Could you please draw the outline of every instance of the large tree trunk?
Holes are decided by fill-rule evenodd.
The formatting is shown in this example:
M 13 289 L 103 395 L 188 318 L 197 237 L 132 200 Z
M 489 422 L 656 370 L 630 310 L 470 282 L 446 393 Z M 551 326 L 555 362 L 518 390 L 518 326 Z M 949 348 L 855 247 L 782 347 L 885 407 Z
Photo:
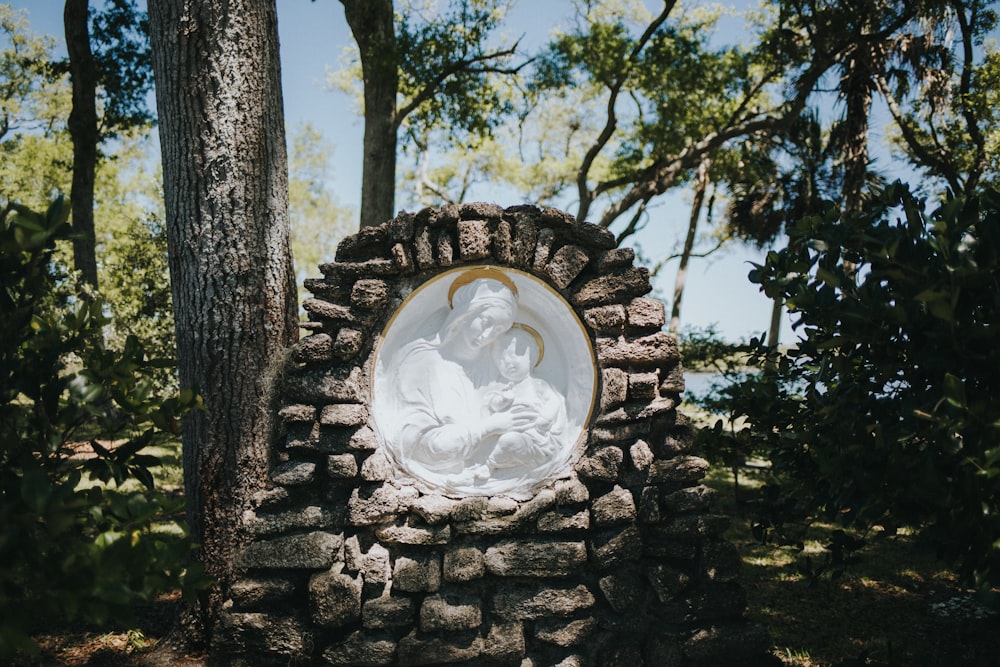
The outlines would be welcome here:
M 149 0 L 149 11 L 164 178 L 169 254 L 181 385 L 199 390 L 206 409 L 188 416 L 183 427 L 185 490 L 194 537 L 200 545 L 198 556 L 217 583 L 203 596 L 196 611 L 203 639 L 209 639 L 234 576 L 234 557 L 245 537 L 241 530 L 241 517 L 266 479 L 270 426 L 269 391 L 278 358 L 297 336 L 294 278 L 288 239 L 287 170 L 275 0 L 235 0 L 225 3 L 178 0 Z
M 89 25 L 89 0 L 65 0 L 63 20 L 72 88 L 72 108 L 69 118 L 68 127 L 73 146 L 73 163 L 71 193 L 72 224 L 76 234 L 73 243 L 74 266 L 80 271 L 82 280 L 97 288 L 96 238 L 93 209 L 98 140 L 98 123 L 96 107 L 97 71 L 90 44 Z
M 681 255 L 675 281 L 669 328 L 670 333 L 677 334 L 679 330 L 682 299 L 686 281 L 688 266 L 693 250 L 697 234 L 697 228 L 706 192 L 710 182 L 709 169 L 711 163 L 710 159 L 704 159 L 699 165 L 696 175 L 695 191 L 690 214 L 688 229 Z
M 344 6 L 346 18 L 358 45 L 362 67 L 364 94 L 364 122 L 362 188 L 360 227 L 379 225 L 394 217 L 394 206 L 397 132 L 398 128 L 396 100 L 398 89 L 398 62 L 395 39 L 392 0 L 341 0 Z

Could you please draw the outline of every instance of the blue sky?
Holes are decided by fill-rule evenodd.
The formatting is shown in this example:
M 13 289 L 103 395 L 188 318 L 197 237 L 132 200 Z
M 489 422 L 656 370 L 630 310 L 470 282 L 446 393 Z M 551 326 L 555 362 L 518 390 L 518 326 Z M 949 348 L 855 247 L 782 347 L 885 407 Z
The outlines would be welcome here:
M 327 67 L 336 67 L 343 50 L 353 42 L 339 1 L 335 0 L 277 0 L 286 120 L 290 128 L 307 121 L 322 131 L 334 147 L 332 158 L 334 173 L 330 185 L 339 203 L 357 211 L 360 197 L 362 122 L 356 114 L 356 103 L 347 94 L 329 90 L 325 84 Z M 726 339 L 737 340 L 764 332 L 770 318 L 770 301 L 748 282 L 749 262 L 762 260 L 763 252 L 744 246 L 735 246 L 705 259 L 694 259 L 690 265 L 682 312 L 682 324 L 702 327 L 714 324 Z M 652 213 L 651 223 L 633 241 L 650 259 L 668 253 L 687 228 L 690 194 L 681 192 L 663 197 Z M 569 0 L 521 0 L 512 18 L 512 34 L 524 35 L 525 43 L 540 43 L 570 9 Z M 27 9 L 34 32 L 53 35 L 62 43 L 62 3 L 57 0 L 21 0 L 12 2 L 15 7 Z M 654 281 L 655 294 L 669 305 L 677 264 L 672 261 Z M 495 202 L 505 206 L 521 203 L 498 191 Z M 740 31 L 740 21 L 734 19 L 726 21 L 724 32 Z M 787 320 L 781 338 L 788 343 L 793 337 Z M 875 139 L 881 137 L 883 124 L 873 123 Z M 722 39 L 737 39 L 736 35 L 721 34 Z

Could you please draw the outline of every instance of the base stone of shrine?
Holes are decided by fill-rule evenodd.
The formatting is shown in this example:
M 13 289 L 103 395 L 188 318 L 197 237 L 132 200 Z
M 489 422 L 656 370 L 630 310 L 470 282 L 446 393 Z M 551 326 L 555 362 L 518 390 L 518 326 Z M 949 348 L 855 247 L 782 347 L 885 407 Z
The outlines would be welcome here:
M 708 463 L 690 452 L 692 431 L 676 408 L 685 384 L 675 339 L 663 332 L 664 306 L 650 297 L 649 273 L 607 231 L 552 209 L 469 204 L 402 214 L 382 226 L 364 229 L 340 243 L 335 262 L 320 267 L 324 278 L 306 281 L 309 334 L 293 347 L 276 400 L 277 422 L 269 484 L 244 518 L 248 541 L 235 564 L 244 574 L 232 588 L 221 623 L 213 634 L 213 655 L 227 665 L 374 665 L 657 666 L 768 664 L 769 638 L 744 617 L 746 598 L 738 581 L 739 553 L 722 537 L 729 520 L 712 512 L 712 491 L 701 483 Z M 565 472 L 535 487 L 529 497 L 448 494 L 411 483 L 381 442 L 371 415 L 372 380 L 380 338 L 405 297 L 431 278 L 464 265 L 517 269 L 548 283 L 577 314 L 593 346 L 598 391 L 588 424 Z

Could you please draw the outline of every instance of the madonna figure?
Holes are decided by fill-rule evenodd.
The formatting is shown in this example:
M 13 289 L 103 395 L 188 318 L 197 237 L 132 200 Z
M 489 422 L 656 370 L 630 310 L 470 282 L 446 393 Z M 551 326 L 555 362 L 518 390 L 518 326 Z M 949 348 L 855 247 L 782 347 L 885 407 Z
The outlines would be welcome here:
M 536 418 L 527 408 L 491 413 L 484 407 L 480 389 L 498 377 L 489 346 L 512 327 L 517 311 L 516 285 L 500 271 L 484 268 L 465 272 L 454 281 L 449 292 L 450 310 L 438 331 L 402 346 L 394 356 L 389 378 L 392 424 L 390 437 L 395 455 L 402 467 L 423 478 L 453 487 L 473 465 L 472 459 L 479 445 L 502 434 L 529 429 Z

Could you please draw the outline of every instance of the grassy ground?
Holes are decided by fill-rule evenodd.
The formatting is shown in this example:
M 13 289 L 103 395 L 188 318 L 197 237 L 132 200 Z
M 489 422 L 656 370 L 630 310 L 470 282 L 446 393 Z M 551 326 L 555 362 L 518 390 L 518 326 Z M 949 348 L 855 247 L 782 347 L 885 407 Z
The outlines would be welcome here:
M 815 522 L 799 538 L 804 548 L 763 544 L 751 534 L 749 518 L 744 507 L 735 503 L 731 472 L 715 468 L 706 482 L 719 490 L 719 507 L 734 517 L 728 537 L 739 549 L 743 559 L 742 582 L 748 596 L 749 616 L 769 629 L 773 640 L 772 652 L 786 665 L 800 667 L 864 665 L 921 666 L 1000 666 L 1000 614 L 990 612 L 956 584 L 956 577 L 911 535 L 902 533 L 892 537 L 877 533 L 865 536 L 865 544 L 838 577 L 828 571 L 819 576 L 809 576 L 826 562 L 829 552 L 825 547 L 835 526 Z M 755 483 L 751 473 L 742 490 Z
M 714 468 L 705 482 L 718 490 L 718 509 L 734 517 L 727 537 L 739 548 L 743 561 L 742 582 L 747 594 L 750 617 L 770 629 L 774 654 L 790 667 L 870 665 L 911 667 L 952 666 L 1000 667 L 1000 614 L 988 614 L 957 584 L 954 576 L 910 535 L 883 536 L 878 534 L 866 536 L 866 543 L 840 577 L 808 575 L 824 562 L 833 525 L 816 523 L 800 536 L 803 548 L 762 544 L 751 533 L 746 506 L 734 499 L 731 474 L 723 468 Z M 128 667 L 140 665 L 143 656 L 170 630 L 180 595 L 172 594 L 138 605 L 133 623 L 120 628 L 65 628 L 37 636 L 42 652 L 30 665 Z M 165 463 L 157 475 L 164 490 L 177 494 L 181 487 L 179 449 L 176 445 L 155 452 Z M 741 500 L 753 495 L 757 481 L 751 472 L 741 475 Z M 202 664 L 195 658 L 188 665 Z

